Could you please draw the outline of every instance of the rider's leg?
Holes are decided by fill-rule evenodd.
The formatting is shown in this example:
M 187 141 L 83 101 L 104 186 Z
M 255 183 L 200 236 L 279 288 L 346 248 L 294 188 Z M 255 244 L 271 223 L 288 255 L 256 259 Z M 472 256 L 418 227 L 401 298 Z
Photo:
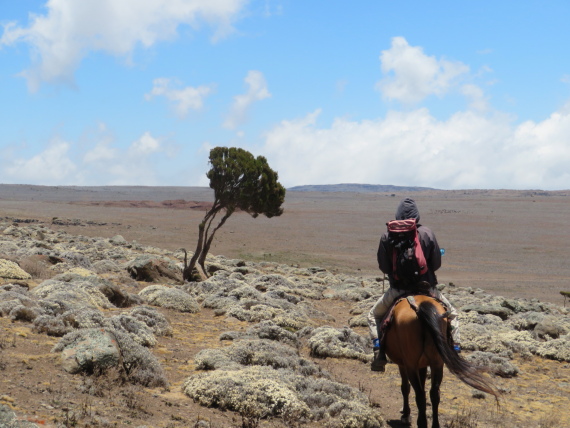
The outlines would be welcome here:
M 371 365 L 371 369 L 374 371 L 383 371 L 387 361 L 385 349 L 381 344 L 381 340 L 379 328 L 381 321 L 391 305 L 395 301 L 397 297 L 403 293 L 402 291 L 390 287 L 380 298 L 371 309 L 368 315 L 368 321 L 371 337 L 373 342 L 374 358 Z

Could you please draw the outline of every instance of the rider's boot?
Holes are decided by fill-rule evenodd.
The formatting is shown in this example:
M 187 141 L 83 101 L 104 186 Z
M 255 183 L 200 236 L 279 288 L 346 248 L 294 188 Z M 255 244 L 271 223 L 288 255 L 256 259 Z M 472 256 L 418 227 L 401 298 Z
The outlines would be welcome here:
M 385 371 L 385 367 L 387 363 L 387 360 L 384 348 L 380 347 L 375 347 L 374 350 L 374 356 L 373 360 L 371 364 L 371 369 L 372 371 L 383 372 Z

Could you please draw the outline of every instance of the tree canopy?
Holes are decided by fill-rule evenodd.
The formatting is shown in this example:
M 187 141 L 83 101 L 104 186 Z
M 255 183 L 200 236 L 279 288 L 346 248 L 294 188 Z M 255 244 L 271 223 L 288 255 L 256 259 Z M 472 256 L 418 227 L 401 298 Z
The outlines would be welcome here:
M 204 263 L 215 233 L 236 210 L 244 211 L 255 218 L 261 214 L 269 218 L 279 216 L 283 213 L 282 205 L 284 201 L 286 190 L 278 181 L 278 173 L 270 168 L 265 157 L 261 156 L 255 157 L 249 152 L 240 148 L 215 147 L 210 151 L 209 160 L 211 167 L 207 174 L 210 181 L 210 186 L 214 191 L 214 203 L 208 211 L 199 226 L 199 234 L 196 250 L 188 265 L 185 262 L 184 279 L 189 281 L 197 262 L 202 270 L 201 277 L 206 275 Z M 224 212 L 217 225 L 212 228 L 217 213 Z

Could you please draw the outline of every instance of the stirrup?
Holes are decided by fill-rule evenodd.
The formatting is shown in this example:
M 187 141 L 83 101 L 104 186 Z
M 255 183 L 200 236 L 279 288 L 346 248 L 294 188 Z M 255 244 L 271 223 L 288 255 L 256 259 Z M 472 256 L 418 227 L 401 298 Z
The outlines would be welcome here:
M 387 363 L 387 361 L 375 360 L 371 363 L 371 370 L 377 372 L 385 372 L 385 367 Z
M 384 356 L 383 360 L 380 356 L 378 358 L 374 358 L 371 364 L 371 369 L 372 371 L 381 372 L 385 372 L 385 367 L 387 363 L 387 360 Z

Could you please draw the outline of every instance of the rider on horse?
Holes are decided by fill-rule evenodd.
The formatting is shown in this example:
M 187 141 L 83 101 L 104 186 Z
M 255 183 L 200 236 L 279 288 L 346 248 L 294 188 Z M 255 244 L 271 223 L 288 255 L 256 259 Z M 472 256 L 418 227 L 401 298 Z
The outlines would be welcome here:
M 448 309 L 451 328 L 451 332 L 456 351 L 460 351 L 459 342 L 459 325 L 457 317 L 458 313 L 455 309 L 436 287 L 437 283 L 435 272 L 441 265 L 441 252 L 434 234 L 428 227 L 419 224 L 420 215 L 414 199 L 406 198 L 400 202 L 395 215 L 396 220 L 415 219 L 420 242 L 427 265 L 427 271 L 418 278 L 417 285 L 411 287 L 396 279 L 393 270 L 393 248 L 391 248 L 388 232 L 384 233 L 381 238 L 377 255 L 380 270 L 388 276 L 390 287 L 379 299 L 371 309 L 368 316 L 368 322 L 374 349 L 374 357 L 371 367 L 372 371 L 384 371 L 387 362 L 385 350 L 381 345 L 379 330 L 381 321 L 393 303 L 401 296 L 416 292 L 426 294 L 422 287 L 427 285 L 429 294 L 442 302 Z

